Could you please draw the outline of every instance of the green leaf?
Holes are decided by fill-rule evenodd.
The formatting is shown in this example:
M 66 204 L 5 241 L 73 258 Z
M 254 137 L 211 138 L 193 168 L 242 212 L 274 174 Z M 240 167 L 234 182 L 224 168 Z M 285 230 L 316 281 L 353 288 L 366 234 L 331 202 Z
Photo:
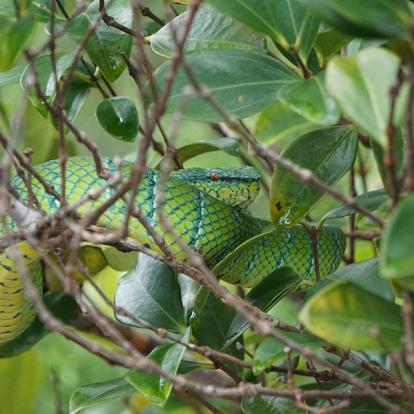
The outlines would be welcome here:
M 36 80 L 40 88 L 48 101 L 51 102 L 55 96 L 56 90 L 55 79 L 53 73 L 53 68 L 50 56 L 48 55 L 44 55 L 37 59 L 35 64 Z M 22 87 L 27 90 L 29 99 L 33 105 L 42 115 L 46 117 L 48 113 L 47 109 L 42 101 L 37 95 L 35 87 L 32 85 L 31 66 L 27 65 L 21 76 L 20 82 Z M 73 56 L 70 53 L 59 58 L 56 65 L 57 78 L 60 79 L 64 72 L 68 69 L 71 64 Z
M 268 338 L 261 342 L 256 349 L 252 365 L 253 365 L 253 373 L 257 376 L 261 374 L 267 367 L 278 363 L 286 359 L 285 345 L 283 343 L 279 342 L 272 338 Z M 318 338 L 312 336 L 295 333 L 285 333 L 284 336 L 288 339 L 296 343 L 301 346 L 313 349 L 319 348 L 325 343 Z
M 69 410 L 70 414 L 75 414 L 86 408 L 99 404 L 105 401 L 110 400 L 134 393 L 136 389 L 122 378 L 118 378 L 107 381 L 83 386 L 74 391 L 70 400 L 70 408 Z
M 132 46 L 132 37 L 124 32 L 107 25 L 101 20 L 96 31 L 89 39 L 86 45 L 86 51 L 91 59 L 100 69 L 107 80 L 113 82 L 121 75 L 125 68 L 126 64 L 123 56 L 128 57 Z M 76 18 L 70 25 L 65 34 L 71 39 L 76 42 L 80 42 L 88 31 L 89 27 L 94 23 L 99 15 L 99 0 L 94 0 L 89 6 L 87 10 Z M 133 13 L 128 0 L 118 0 L 115 2 L 108 2 L 106 6 L 107 15 L 113 17 L 116 22 L 131 29 L 133 25 Z
M 353 38 L 347 35 L 340 31 L 330 28 L 319 32 L 316 38 L 314 43 L 314 47 L 317 53 L 320 66 L 324 68 L 327 64 L 330 58 L 350 42 Z
M 200 141 L 196 143 L 186 145 L 177 149 L 176 156 L 181 163 L 183 163 L 197 156 L 210 152 L 223 151 L 230 155 L 234 156 L 238 156 L 240 153 L 240 143 L 238 139 L 232 138 L 217 138 L 217 139 L 205 141 Z M 168 156 L 164 156 L 158 163 L 156 168 L 158 169 L 163 161 Z
M 114 137 L 124 141 L 133 142 L 135 139 L 138 132 L 138 113 L 134 104 L 130 98 L 118 96 L 117 97 L 113 97 L 103 100 L 98 106 L 96 112 L 97 117 L 102 127 L 110 134 Z
M 38 398 L 42 380 L 46 380 L 36 350 L 33 349 L 17 357 L 0 360 L 0 405 L 7 414 L 14 414 L 31 413 L 36 412 L 36 402 Z
M 297 0 L 280 0 L 276 2 L 272 0 L 208 0 L 208 2 L 221 11 L 260 32 L 268 35 L 281 44 L 283 48 L 287 50 L 296 50 L 305 62 L 318 31 L 320 21 L 307 12 L 306 8 Z
M 18 64 L 12 68 L 5 72 L 0 73 L 0 88 L 6 86 L 13 84 L 18 83 L 20 79 L 23 72 L 27 65 L 26 63 L 21 63 L 19 64 Z
M 284 398 L 268 396 L 257 396 L 255 397 L 243 397 L 241 404 L 241 408 L 245 414 L 302 414 L 305 412 L 296 406 L 291 400 Z
M 183 306 L 181 301 L 180 288 L 177 279 L 177 274 L 167 265 L 148 256 L 141 254 L 138 261 L 137 267 L 123 276 L 119 281 L 115 297 L 115 302 L 117 306 L 123 308 L 136 317 L 144 320 L 152 325 L 165 329 L 170 332 L 181 333 L 185 324 Z M 117 320 L 123 323 L 133 326 L 139 326 L 135 321 L 120 315 L 116 315 Z
M 386 192 L 382 189 L 377 189 L 360 195 L 354 198 L 354 201 L 359 205 L 371 211 L 373 211 L 379 208 L 384 204 L 389 201 L 389 197 Z M 322 223 L 327 220 L 340 218 L 351 215 L 357 212 L 351 207 L 343 205 L 328 212 L 321 218 L 320 222 Z
M 336 101 L 346 116 L 368 135 L 381 144 L 386 144 L 386 131 L 389 118 L 391 103 L 390 90 L 396 83 L 400 63 L 400 59 L 392 53 L 380 48 L 365 49 L 353 56 L 338 56 L 333 58 L 327 67 L 326 81 L 329 92 Z M 393 122 L 397 128 L 402 120 L 404 104 L 405 106 L 406 89 L 402 88 L 397 103 L 396 110 Z
M 255 127 L 255 134 L 260 141 L 271 144 L 275 142 L 289 142 L 311 131 L 322 128 L 321 126 L 313 123 L 301 116 L 279 101 L 278 101 L 262 111 L 258 117 Z
M 277 91 L 281 86 L 295 81 L 297 77 L 290 70 L 277 60 L 261 53 L 250 50 L 210 50 L 193 52 L 187 55 L 186 60 L 196 79 L 209 90 L 214 100 L 228 112 L 239 118 L 243 118 L 258 112 L 277 99 Z M 188 119 L 201 121 L 218 122 L 223 120 L 222 116 L 209 104 L 202 98 L 194 96 L 195 92 L 183 96 L 183 91 L 193 91 L 193 87 L 182 69 L 177 72 L 168 102 L 167 112 L 171 113 L 177 110 L 183 110 L 183 117 Z M 159 91 L 163 91 L 167 81 L 167 74 L 170 70 L 171 62 L 166 62 L 157 69 L 155 76 Z
M 323 71 L 319 75 L 306 80 L 298 81 L 293 84 L 287 85 L 279 89 L 278 96 L 281 101 L 291 109 L 303 117 L 316 124 L 327 125 L 332 125 L 337 123 L 340 116 L 340 112 L 334 100 L 327 93 L 325 85 L 325 75 Z
M 0 358 L 8 358 L 19 354 L 27 350 L 49 333 L 49 332 L 39 317 L 36 317 L 29 327 L 21 334 L 11 341 L 0 345 Z M 45 303 L 48 308 L 55 316 L 63 322 L 68 322 L 73 318 L 77 309 L 76 303 L 72 297 L 64 293 L 47 292 L 43 298 Z
M 129 271 L 135 267 L 137 263 L 138 256 L 138 252 L 133 251 L 129 252 L 123 252 L 111 246 L 102 246 L 101 247 L 103 255 L 104 255 L 108 265 L 109 266 L 118 271 L 123 272 Z
M 331 283 L 341 280 L 350 281 L 364 289 L 385 299 L 391 302 L 394 298 L 394 294 L 389 283 L 380 276 L 379 263 L 379 259 L 377 257 L 369 260 L 351 264 L 340 268 L 319 282 L 306 292 L 305 299 L 308 299 L 324 287 Z
M 139 391 L 143 393 L 154 403 L 161 406 L 165 404 L 171 394 L 172 384 L 168 381 L 157 375 L 143 372 L 130 370 L 125 376 L 124 379 Z M 177 373 L 180 365 L 186 348 L 182 345 L 176 344 L 168 344 L 166 345 L 160 345 L 153 350 L 149 355 L 149 358 L 159 365 L 160 369 L 174 377 Z M 183 340 L 188 342 L 189 336 L 189 328 L 184 335 Z
M 383 0 L 379 1 L 375 0 L 358 1 L 350 0 L 314 0 L 311 2 L 304 0 L 300 1 L 316 13 L 332 26 L 343 31 L 359 37 L 376 37 L 383 38 L 403 36 L 409 33 L 410 28 L 411 14 L 407 0 Z
M 248 323 L 244 318 L 237 314 L 234 309 L 211 294 L 207 294 L 207 299 L 205 299 L 200 307 L 197 318 L 192 321 L 193 332 L 198 341 L 203 344 L 218 349 L 227 347 L 237 339 L 248 327 Z M 269 310 L 281 299 L 297 287 L 300 282 L 300 278 L 295 272 L 288 268 L 284 267 L 276 270 L 251 290 L 246 297 L 247 301 L 265 312 Z
M 186 360 L 182 359 L 177 372 L 179 374 L 180 374 L 184 375 L 196 369 L 215 369 L 214 365 L 212 363 L 198 362 L 190 360 Z
M 0 17 L 0 72 L 10 69 L 30 37 L 35 27 L 35 21 L 31 14 L 15 22 L 4 17 Z
M 264 36 L 261 35 L 240 23 L 220 13 L 208 5 L 203 5 L 198 11 L 193 21 L 184 46 L 184 52 L 203 49 L 262 49 L 264 52 Z M 177 46 L 172 33 L 176 33 L 176 38 L 181 39 L 187 24 L 189 12 L 184 12 L 165 25 L 156 33 L 148 38 L 155 53 L 171 58 Z
M 395 304 L 384 299 L 348 281 L 341 281 L 332 284 L 323 289 L 306 302 L 299 315 L 299 319 L 310 332 L 333 344 L 343 348 L 347 348 L 364 351 L 385 352 L 384 345 L 388 349 L 395 350 L 399 349 L 401 338 L 404 333 L 404 329 L 401 317 L 401 308 Z M 373 335 L 376 330 L 379 337 Z
M 356 155 L 357 141 L 355 131 L 348 127 L 333 127 L 308 133 L 295 141 L 283 154 L 283 156 L 300 166 L 309 170 L 318 178 L 327 184 L 332 185 L 344 175 L 352 166 Z M 323 197 L 324 193 L 302 181 L 277 165 L 273 174 L 270 198 L 270 212 L 272 220 L 277 224 L 295 224 Z
M 76 119 L 90 91 L 90 84 L 78 78 L 74 78 L 69 85 L 68 89 L 65 91 L 64 98 L 64 111 L 68 119 L 72 121 Z
M 414 276 L 414 240 L 413 236 L 414 228 L 414 195 L 412 195 L 400 203 L 389 222 L 383 238 L 381 261 L 381 272 L 384 277 L 391 278 L 401 278 Z

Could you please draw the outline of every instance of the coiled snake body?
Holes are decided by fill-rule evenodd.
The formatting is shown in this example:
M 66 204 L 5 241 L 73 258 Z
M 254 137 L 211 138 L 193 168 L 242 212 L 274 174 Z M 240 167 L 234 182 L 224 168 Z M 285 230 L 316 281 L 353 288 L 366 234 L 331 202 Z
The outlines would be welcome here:
M 264 221 L 252 217 L 242 210 L 257 196 L 259 175 L 251 167 L 239 169 L 190 169 L 172 173 L 162 186 L 162 197 L 158 196 L 161 184 L 159 171 L 148 169 L 140 182 L 135 201 L 135 205 L 155 231 L 162 236 L 178 260 L 186 260 L 187 256 L 182 243 L 201 254 L 208 266 L 217 268 L 217 275 L 224 280 L 246 286 L 253 286 L 273 270 L 281 266 L 291 266 L 304 278 L 311 278 L 314 271 L 314 258 L 311 235 L 301 226 L 270 232 L 263 238 L 249 240 L 262 232 L 265 226 Z M 11 341 L 28 328 L 36 315 L 32 305 L 25 297 L 23 280 L 8 248 L 0 256 L 0 343 Z M 69 205 L 86 196 L 88 192 L 102 188 L 107 183 L 97 176 L 94 162 L 86 158 L 76 157 L 69 159 L 66 168 L 66 198 Z M 318 233 L 319 264 L 322 274 L 328 274 L 337 268 L 344 248 L 344 238 L 341 231 L 332 227 L 324 227 Z M 20 265 L 30 269 L 30 275 L 36 287 L 41 291 L 43 278 L 38 252 L 24 241 L 17 244 L 21 256 Z M 100 217 L 97 224 L 108 229 L 117 229 L 122 226 L 127 210 L 124 200 L 118 199 Z M 48 193 L 37 179 L 33 177 L 31 189 L 44 212 L 53 213 L 60 207 L 55 197 Z M 59 192 L 61 179 L 59 161 L 50 161 L 35 167 L 39 175 Z M 160 252 L 159 248 L 142 224 L 134 219 L 129 222 L 129 235 L 154 251 Z M 93 210 L 114 194 L 115 189 L 108 188 L 95 200 L 88 199 L 76 210 L 80 217 Z M 11 184 L 20 196 L 22 202 L 27 205 L 29 198 L 29 192 L 25 183 L 18 177 L 14 177 Z M 166 233 L 160 219 L 160 211 L 173 227 L 175 234 Z M 220 261 L 232 252 L 232 268 L 220 267 Z M 118 171 L 118 167 L 109 159 L 104 159 L 106 166 L 112 172 Z M 18 227 L 15 221 L 8 219 L 8 230 L 13 231 Z M 121 174 L 128 175 L 131 165 L 124 164 L 120 170 Z M 6 229 L 0 225 L 0 236 L 6 235 Z M 247 248 L 235 249 L 244 242 L 249 243 Z

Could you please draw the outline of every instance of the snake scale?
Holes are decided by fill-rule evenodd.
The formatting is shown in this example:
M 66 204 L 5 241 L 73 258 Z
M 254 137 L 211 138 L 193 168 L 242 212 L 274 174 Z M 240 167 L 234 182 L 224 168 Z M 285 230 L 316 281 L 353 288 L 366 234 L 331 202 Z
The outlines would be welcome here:
M 257 195 L 259 188 L 257 172 L 251 166 L 235 169 L 186 169 L 172 173 L 163 184 L 163 203 L 161 208 L 159 193 L 161 183 L 159 171 L 147 169 L 141 180 L 134 200 L 137 207 L 157 233 L 163 235 L 166 242 L 179 260 L 187 260 L 187 255 L 177 237 L 188 247 L 200 253 L 208 266 L 215 269 L 217 276 L 226 281 L 247 286 L 255 285 L 273 270 L 281 266 L 291 266 L 304 278 L 312 278 L 315 268 L 311 236 L 302 226 L 267 232 L 264 237 L 260 237 L 267 223 L 252 216 L 244 210 Z M 36 315 L 32 305 L 25 296 L 23 280 L 8 248 L 0 256 L 0 344 L 11 341 L 28 328 Z M 75 157 L 68 160 L 66 168 L 66 197 L 69 205 L 86 196 L 89 191 L 102 189 L 106 182 L 97 176 L 95 165 L 89 158 Z M 319 264 L 322 274 L 328 274 L 336 269 L 344 249 L 344 236 L 338 228 L 325 226 L 318 233 Z M 28 269 L 35 285 L 42 293 L 43 279 L 38 252 L 23 241 L 17 244 L 21 254 L 21 265 Z M 118 229 L 123 223 L 127 208 L 123 200 L 118 199 L 100 217 L 97 224 L 108 229 Z M 33 177 L 31 188 L 44 212 L 51 214 L 60 207 L 55 197 L 48 193 L 37 179 Z M 39 175 L 60 193 L 60 161 L 50 161 L 34 167 Z M 137 219 L 129 222 L 129 235 L 153 251 L 160 252 L 159 248 L 142 224 Z M 77 213 L 81 216 L 94 209 L 114 194 L 115 188 L 106 188 L 96 200 L 89 199 L 77 208 Z M 11 179 L 11 184 L 19 195 L 22 203 L 28 205 L 29 192 L 23 180 L 16 176 Z M 103 161 L 110 172 L 120 171 L 124 176 L 129 174 L 131 164 L 125 163 L 120 168 L 108 157 Z M 166 233 L 160 219 L 160 209 L 165 218 L 172 224 L 175 234 Z M 11 218 L 7 218 L 9 231 L 15 231 L 18 226 Z M 0 236 L 5 235 L 6 229 L 0 224 Z M 221 262 L 228 255 L 229 262 Z M 219 263 L 231 263 L 230 267 Z

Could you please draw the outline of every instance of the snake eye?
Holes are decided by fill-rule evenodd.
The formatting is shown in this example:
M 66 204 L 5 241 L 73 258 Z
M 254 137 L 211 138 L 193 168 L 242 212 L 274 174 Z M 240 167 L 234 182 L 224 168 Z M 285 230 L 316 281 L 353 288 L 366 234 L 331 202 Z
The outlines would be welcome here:
M 217 172 L 212 172 L 210 175 L 210 179 L 213 181 L 219 181 L 220 179 L 220 174 Z

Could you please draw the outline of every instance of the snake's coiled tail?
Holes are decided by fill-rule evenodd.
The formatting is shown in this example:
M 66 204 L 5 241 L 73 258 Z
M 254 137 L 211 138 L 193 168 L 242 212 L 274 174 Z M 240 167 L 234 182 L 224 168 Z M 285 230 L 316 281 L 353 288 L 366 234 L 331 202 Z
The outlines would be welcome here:
M 303 279 L 315 279 L 316 273 L 315 265 L 318 265 L 320 274 L 327 275 L 335 271 L 338 267 L 345 248 L 345 236 L 339 228 L 328 226 L 321 228 L 317 233 L 317 252 L 314 251 L 314 242 L 308 230 L 301 225 L 289 228 L 274 229 L 250 239 L 240 245 L 221 262 L 216 265 L 213 271 L 216 276 L 227 282 L 234 284 L 240 284 L 246 287 L 251 287 L 268 275 L 274 270 L 283 266 L 288 266 L 295 270 Z

